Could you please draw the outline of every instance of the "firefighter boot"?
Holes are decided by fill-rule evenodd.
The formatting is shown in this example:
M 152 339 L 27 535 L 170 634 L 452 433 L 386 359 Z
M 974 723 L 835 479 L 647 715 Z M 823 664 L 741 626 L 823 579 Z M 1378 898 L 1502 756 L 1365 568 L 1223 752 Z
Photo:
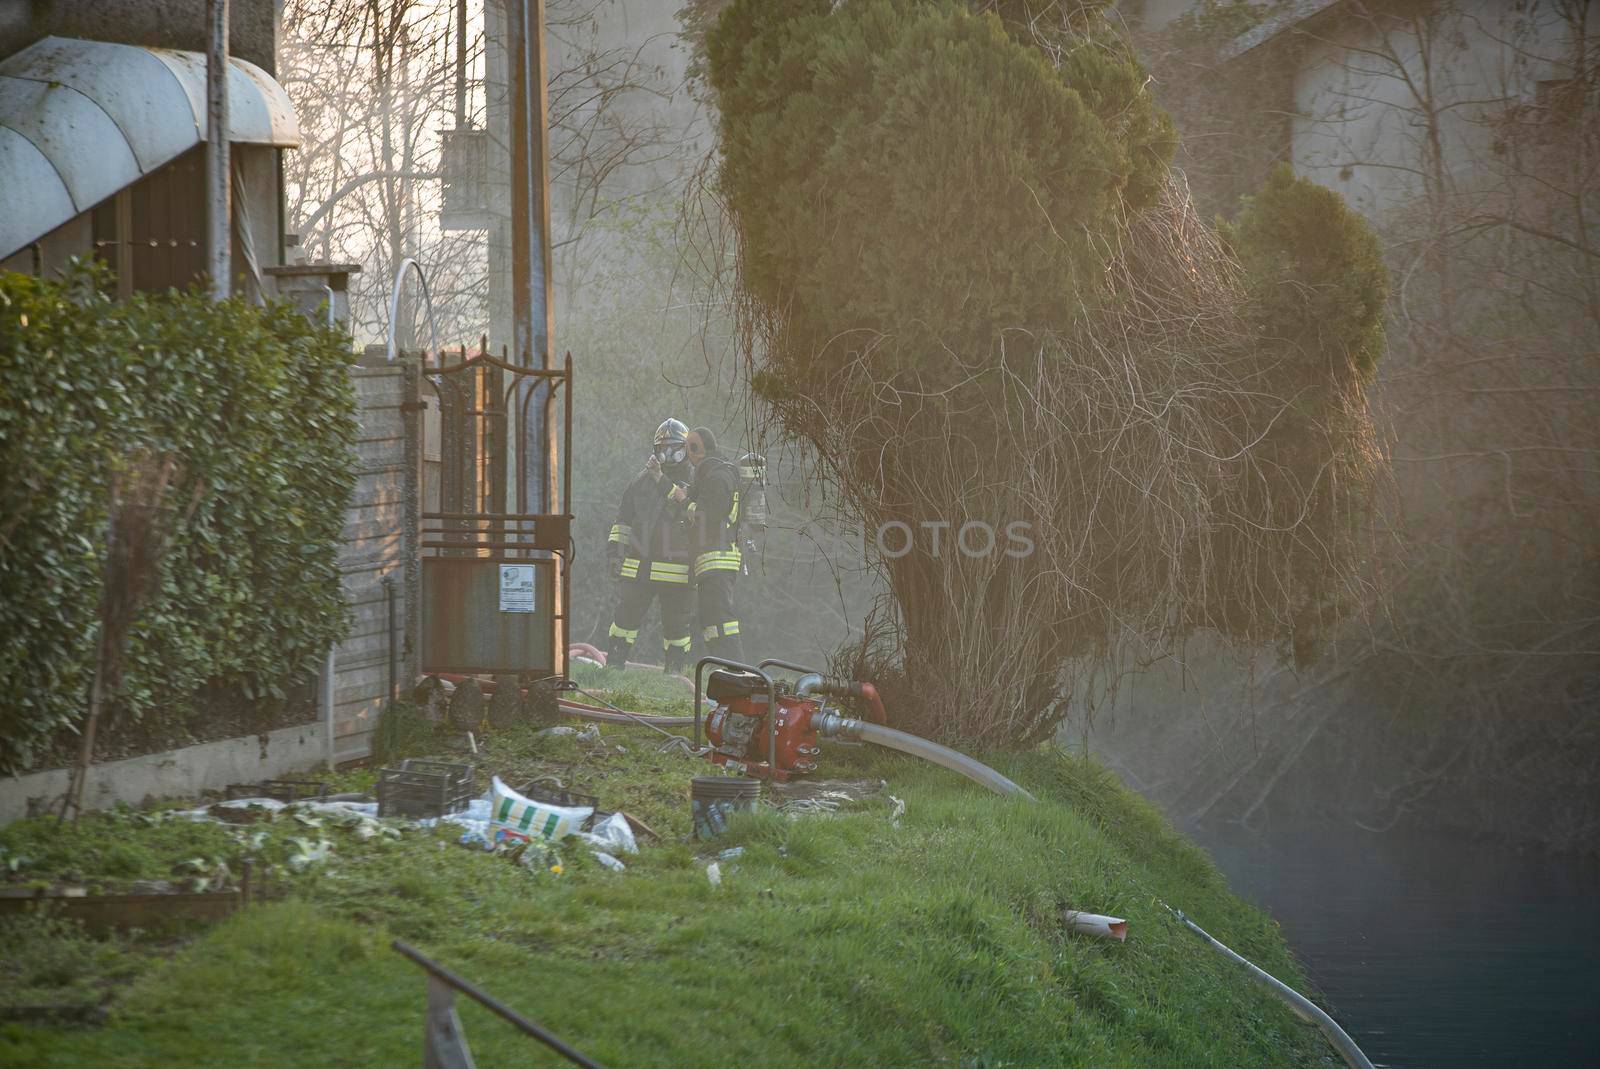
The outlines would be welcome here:
M 613 623 L 610 628 L 606 654 L 606 668 L 621 671 L 625 667 L 637 636 L 637 630 L 629 631 Z

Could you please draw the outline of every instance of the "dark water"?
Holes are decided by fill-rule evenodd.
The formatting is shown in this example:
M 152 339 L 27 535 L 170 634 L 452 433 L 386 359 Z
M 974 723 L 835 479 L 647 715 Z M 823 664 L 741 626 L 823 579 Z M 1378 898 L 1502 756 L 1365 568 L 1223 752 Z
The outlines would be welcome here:
M 1333 1007 L 1334 1015 L 1376 1064 L 1404 1069 L 1487 1067 L 1600 1067 L 1600 862 L 1497 847 L 1448 837 L 1369 833 L 1352 825 L 1304 826 L 1256 834 L 1236 824 L 1188 829 L 1208 851 L 1235 891 L 1268 911 L 1279 921 L 1287 940 Z

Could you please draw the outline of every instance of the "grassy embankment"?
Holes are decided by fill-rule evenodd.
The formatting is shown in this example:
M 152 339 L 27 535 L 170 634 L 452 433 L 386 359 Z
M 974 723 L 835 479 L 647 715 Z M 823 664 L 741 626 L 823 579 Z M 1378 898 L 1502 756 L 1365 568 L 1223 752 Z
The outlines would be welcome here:
M 247 852 L 265 869 L 300 851 L 293 838 L 332 842 L 328 861 L 280 877 L 288 895 L 181 941 L 146 936 L 100 942 L 41 921 L 6 924 L 0 935 L 7 1004 L 109 999 L 110 1018 L 98 1026 L 0 1024 L 0 1063 L 9 1066 L 366 1066 L 416 1063 L 425 991 L 421 972 L 387 947 L 399 935 L 610 1066 L 1217 1066 L 1333 1064 L 1318 1036 L 1168 917 L 1156 900 L 1182 907 L 1237 949 L 1291 983 L 1299 977 L 1272 922 L 1230 895 L 1208 860 L 1097 766 L 1050 751 L 996 760 L 1041 799 L 1040 805 L 995 797 L 945 771 L 896 755 L 827 749 L 823 771 L 838 778 L 883 777 L 889 786 L 877 799 L 840 815 L 756 814 L 711 848 L 688 841 L 687 779 L 706 767 L 678 753 L 658 753 L 652 732 L 603 726 L 602 745 L 512 731 L 488 741 L 481 764 L 515 782 L 550 773 L 640 817 L 664 834 L 614 873 L 568 845 L 559 875 L 458 846 L 455 831 L 404 830 L 397 840 L 288 818 L 240 829 L 128 813 L 87 816 L 78 830 L 36 820 L 0 829 L 0 859 L 25 857 L 9 880 L 67 880 L 107 888 L 228 862 L 235 871 Z M 475 1005 L 462 1002 L 464 1025 L 481 1066 L 565 1064 Z M 1064 934 L 1059 911 L 1066 905 L 1130 918 L 1126 945 Z M 696 854 L 745 845 L 714 889 Z M 671 705 L 635 690 L 634 706 Z M 886 794 L 906 802 L 895 825 Z M 370 773 L 354 773 L 344 786 L 370 784 Z

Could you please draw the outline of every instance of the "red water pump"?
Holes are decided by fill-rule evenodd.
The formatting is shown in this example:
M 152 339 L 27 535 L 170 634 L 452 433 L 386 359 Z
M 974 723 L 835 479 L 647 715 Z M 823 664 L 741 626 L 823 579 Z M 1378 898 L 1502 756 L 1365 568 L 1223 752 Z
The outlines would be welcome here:
M 815 770 L 819 747 L 818 723 L 823 709 L 820 699 L 798 695 L 755 672 L 717 670 L 710 674 L 705 695 L 718 704 L 704 721 L 709 760 L 748 776 L 781 781 Z M 777 711 L 775 724 L 768 714 L 775 704 Z
M 700 748 L 701 682 L 704 667 L 719 666 L 707 680 L 705 695 L 716 705 L 704 723 L 709 760 L 748 776 L 781 781 L 815 771 L 820 736 L 838 734 L 844 726 L 856 723 L 823 706 L 822 695 L 864 699 L 874 721 L 882 724 L 882 705 L 872 684 L 825 679 L 811 668 L 770 659 L 755 667 L 715 658 L 703 658 L 695 671 L 696 749 Z M 770 670 L 782 667 L 802 674 L 793 686 L 775 679 Z

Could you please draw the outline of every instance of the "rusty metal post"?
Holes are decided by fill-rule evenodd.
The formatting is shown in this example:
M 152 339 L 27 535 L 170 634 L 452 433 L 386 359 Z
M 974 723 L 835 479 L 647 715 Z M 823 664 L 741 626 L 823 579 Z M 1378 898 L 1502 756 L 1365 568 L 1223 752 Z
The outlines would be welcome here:
M 426 447 L 426 405 L 422 397 L 422 366 L 425 356 L 408 357 L 402 361 L 401 415 L 404 439 L 401 496 L 400 539 L 404 604 L 403 649 L 403 678 L 408 686 L 420 677 L 422 665 L 422 613 L 421 514 L 424 505 L 423 463 Z M 442 354 L 435 354 L 435 358 L 442 360 Z
M 206 163 L 208 270 L 211 280 L 212 297 L 216 300 L 226 300 L 231 290 L 230 167 L 227 82 L 229 63 L 228 54 L 229 0 L 207 0 L 207 15 L 210 40 L 207 61 L 207 138 Z

